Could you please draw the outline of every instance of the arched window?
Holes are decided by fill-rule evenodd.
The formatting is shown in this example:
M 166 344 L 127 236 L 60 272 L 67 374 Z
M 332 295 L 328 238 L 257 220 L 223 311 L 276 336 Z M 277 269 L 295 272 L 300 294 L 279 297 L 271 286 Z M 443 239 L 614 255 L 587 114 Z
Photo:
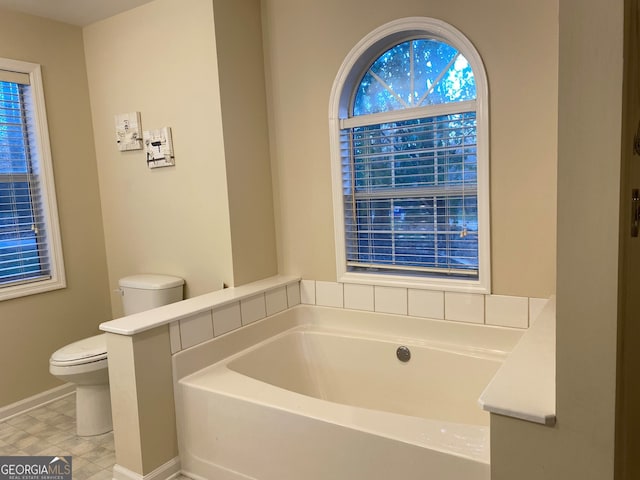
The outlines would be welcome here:
M 488 115 L 486 110 L 488 97 L 486 77 L 479 55 L 464 35 L 446 23 L 428 18 L 410 18 L 392 22 L 371 33 L 352 50 L 339 71 L 332 93 L 330 111 L 337 261 L 340 280 L 384 284 L 417 284 L 425 287 L 488 292 L 490 288 Z

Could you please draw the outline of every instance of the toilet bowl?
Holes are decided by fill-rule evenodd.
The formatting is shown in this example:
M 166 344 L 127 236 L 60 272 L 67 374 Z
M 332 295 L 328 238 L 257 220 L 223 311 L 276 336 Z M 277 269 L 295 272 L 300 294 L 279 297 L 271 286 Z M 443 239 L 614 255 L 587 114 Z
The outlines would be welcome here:
M 76 428 L 78 436 L 91 436 L 103 434 L 112 430 L 112 421 L 108 369 L 108 359 L 105 333 L 74 342 L 59 349 L 51 355 L 49 365 L 50 373 L 63 381 L 76 385 Z M 125 316 L 182 300 L 184 279 L 166 275 L 142 274 L 123 278 L 119 282 Z
M 76 385 L 76 419 L 77 435 L 82 436 L 98 435 L 112 430 L 112 422 L 107 359 L 106 334 L 100 334 L 68 345 L 54 352 L 50 359 L 50 373 L 59 378 Z

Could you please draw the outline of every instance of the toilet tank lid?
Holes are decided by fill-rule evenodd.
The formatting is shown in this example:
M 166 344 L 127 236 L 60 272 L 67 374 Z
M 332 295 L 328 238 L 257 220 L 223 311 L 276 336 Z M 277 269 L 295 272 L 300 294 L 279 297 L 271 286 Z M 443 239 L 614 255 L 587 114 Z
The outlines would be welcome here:
M 158 274 L 138 274 L 121 278 L 119 281 L 119 286 L 124 287 L 138 289 L 146 289 L 151 290 L 172 288 L 185 284 L 184 279 L 174 276 Z

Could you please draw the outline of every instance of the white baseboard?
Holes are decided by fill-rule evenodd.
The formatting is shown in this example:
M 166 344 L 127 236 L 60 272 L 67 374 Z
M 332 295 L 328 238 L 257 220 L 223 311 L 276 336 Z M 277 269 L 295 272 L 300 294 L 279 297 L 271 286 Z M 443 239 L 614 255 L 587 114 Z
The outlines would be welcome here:
M 57 400 L 61 398 L 75 393 L 75 385 L 69 383 L 65 384 L 40 393 L 0 408 L 0 422 L 8 420 L 13 417 L 22 414 L 39 407 Z
M 143 476 L 117 464 L 113 468 L 113 480 L 170 480 L 178 476 L 181 472 L 180 457 L 175 457 L 148 474 Z

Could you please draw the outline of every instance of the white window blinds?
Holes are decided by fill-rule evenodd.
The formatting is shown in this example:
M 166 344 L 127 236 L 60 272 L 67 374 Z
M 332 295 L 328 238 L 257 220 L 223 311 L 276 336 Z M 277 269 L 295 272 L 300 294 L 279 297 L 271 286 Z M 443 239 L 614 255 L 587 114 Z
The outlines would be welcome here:
M 35 121 L 28 75 L 0 70 L 0 287 L 47 279 L 51 278 L 51 266 L 47 241 L 46 220 L 39 171 L 39 151 L 35 138 Z
M 341 131 L 346 268 L 348 272 L 387 273 L 407 275 L 429 275 L 478 279 L 479 268 L 478 241 L 478 188 L 477 173 L 476 84 L 472 69 L 466 58 L 451 45 L 437 40 L 420 38 L 400 43 L 380 55 L 363 75 L 354 92 L 350 116 L 341 122 Z
M 343 184 L 345 223 L 346 258 L 349 271 L 375 270 L 411 274 L 427 273 L 454 276 L 476 277 L 478 273 L 478 231 L 476 133 L 476 116 L 474 111 L 462 113 L 389 122 L 343 129 L 341 133 L 343 146 Z

